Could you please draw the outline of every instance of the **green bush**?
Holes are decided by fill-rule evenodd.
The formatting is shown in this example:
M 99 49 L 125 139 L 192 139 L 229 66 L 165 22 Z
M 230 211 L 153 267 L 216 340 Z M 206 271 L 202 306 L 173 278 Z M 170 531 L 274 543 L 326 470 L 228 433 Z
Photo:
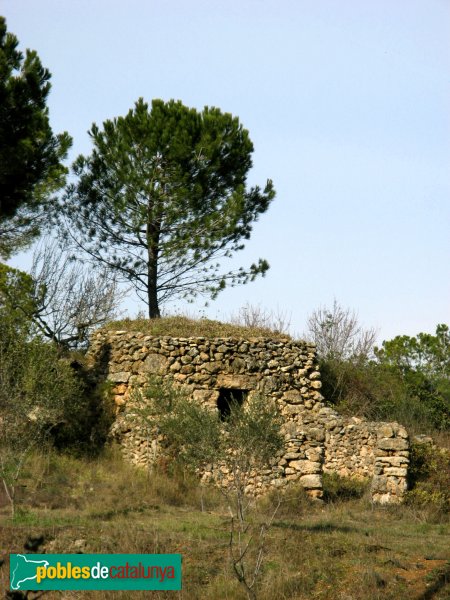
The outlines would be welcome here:
M 39 437 L 46 436 L 56 427 L 63 424 L 69 424 L 80 406 L 80 385 L 68 361 L 61 359 L 55 346 L 36 339 L 29 340 L 18 338 L 5 346 L 1 343 L 0 350 L 1 363 L 0 370 L 0 409 L 3 419 L 8 425 L 8 431 L 2 428 L 3 434 L 10 437 L 18 435 L 26 436 L 27 432 Z
M 410 467 L 408 471 L 409 486 L 410 488 L 406 495 L 406 502 L 411 505 L 422 507 L 428 507 L 432 506 L 442 512 L 446 513 L 450 511 L 450 451 L 446 449 L 438 447 L 428 443 L 416 443 L 411 444 L 410 461 Z
M 448 392 L 443 381 L 431 383 L 423 374 L 410 372 L 406 378 L 397 370 L 391 366 L 373 362 L 365 364 L 353 364 L 349 361 L 322 360 L 320 364 L 322 379 L 322 392 L 327 402 L 334 405 L 339 412 L 348 415 L 359 415 L 371 420 L 390 421 L 400 422 L 415 432 L 429 432 L 446 430 L 449 426 Z
M 67 420 L 58 427 L 53 429 L 51 433 L 51 442 L 57 449 L 67 451 L 73 454 L 98 455 L 103 449 L 111 426 L 115 417 L 113 397 L 113 384 L 109 381 L 99 382 L 87 364 L 84 356 L 77 353 L 71 352 L 67 361 L 74 375 L 78 388 L 78 400 L 76 404 L 76 411 L 71 411 Z
M 46 343 L 37 337 L 33 337 L 26 321 L 20 318 L 20 311 L 9 311 L 2 305 L 0 297 L 0 416 L 1 420 L 0 435 L 0 476 L 6 493 L 10 501 L 13 515 L 17 488 L 30 451 L 34 448 L 41 447 L 59 430 L 64 430 L 67 436 L 76 436 L 79 429 L 78 420 L 83 408 L 82 386 L 68 360 L 61 357 L 54 343 Z
M 372 420 L 399 421 L 414 432 L 447 431 L 450 427 L 450 342 L 448 325 L 437 325 L 436 335 L 420 333 L 416 337 L 398 336 L 390 341 L 385 341 L 379 349 L 375 348 L 376 360 L 358 359 L 327 358 L 320 361 L 320 368 L 322 376 L 322 392 L 327 402 L 333 404 L 341 413 L 353 415 L 357 414 Z
M 277 506 L 276 515 L 277 521 L 281 519 L 296 519 L 302 514 L 311 509 L 311 507 L 316 501 L 308 496 L 305 488 L 299 482 L 291 482 L 289 486 L 281 489 L 274 489 L 261 496 L 258 501 L 258 511 L 265 514 L 271 514 Z
M 359 479 L 351 477 L 342 477 L 335 473 L 323 473 L 323 486 L 324 500 L 327 502 L 331 502 L 342 501 L 361 498 L 366 492 L 369 486 L 369 481 L 366 479 Z

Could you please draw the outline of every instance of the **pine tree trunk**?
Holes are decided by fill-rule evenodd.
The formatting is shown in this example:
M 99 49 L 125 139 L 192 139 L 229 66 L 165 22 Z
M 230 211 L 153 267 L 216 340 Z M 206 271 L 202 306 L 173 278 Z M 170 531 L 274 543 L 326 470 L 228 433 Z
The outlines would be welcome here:
M 147 228 L 148 276 L 147 283 L 148 306 L 149 314 L 150 319 L 161 317 L 158 302 L 157 288 L 158 268 L 158 254 L 160 230 L 160 222 L 155 217 L 153 213 L 154 204 L 149 198 L 148 205 Z
M 157 292 L 157 266 L 156 261 L 150 258 L 150 253 L 149 251 L 148 272 L 148 286 L 147 290 L 148 296 L 148 301 L 149 319 L 160 318 L 161 316 L 158 303 Z

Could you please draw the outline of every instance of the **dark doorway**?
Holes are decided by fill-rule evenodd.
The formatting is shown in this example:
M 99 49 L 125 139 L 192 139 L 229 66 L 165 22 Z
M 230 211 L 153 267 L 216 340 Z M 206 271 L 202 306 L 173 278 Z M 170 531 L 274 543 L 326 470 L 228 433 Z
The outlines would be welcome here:
M 236 405 L 241 406 L 246 398 L 248 393 L 246 390 L 237 389 L 221 388 L 219 391 L 219 397 L 217 401 L 217 405 L 219 413 L 220 418 L 223 422 L 225 420 L 229 417 L 231 410 L 231 406 Z

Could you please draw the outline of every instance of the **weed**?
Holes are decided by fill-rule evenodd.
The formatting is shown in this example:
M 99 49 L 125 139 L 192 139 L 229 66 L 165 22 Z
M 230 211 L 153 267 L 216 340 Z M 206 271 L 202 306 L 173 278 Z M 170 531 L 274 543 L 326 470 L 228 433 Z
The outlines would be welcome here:
M 362 498 L 367 491 L 369 486 L 369 482 L 367 479 L 363 479 L 344 477 L 339 476 L 337 473 L 323 473 L 323 484 L 324 500 L 327 502 L 345 501 L 345 500 Z

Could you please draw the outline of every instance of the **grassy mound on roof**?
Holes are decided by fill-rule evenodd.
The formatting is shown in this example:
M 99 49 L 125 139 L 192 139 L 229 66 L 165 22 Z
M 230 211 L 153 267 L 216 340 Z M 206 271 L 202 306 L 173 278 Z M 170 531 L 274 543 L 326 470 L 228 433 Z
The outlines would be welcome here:
M 172 316 L 158 319 L 147 319 L 143 318 L 133 319 L 125 319 L 111 322 L 104 328 L 111 330 L 123 330 L 131 332 L 140 332 L 148 335 L 161 336 L 184 337 L 204 337 L 208 338 L 227 337 L 239 338 L 262 337 L 287 340 L 292 339 L 289 335 L 274 331 L 268 328 L 260 327 L 249 327 L 228 323 L 224 323 L 217 321 L 204 318 L 198 319 L 194 319 L 183 316 Z

